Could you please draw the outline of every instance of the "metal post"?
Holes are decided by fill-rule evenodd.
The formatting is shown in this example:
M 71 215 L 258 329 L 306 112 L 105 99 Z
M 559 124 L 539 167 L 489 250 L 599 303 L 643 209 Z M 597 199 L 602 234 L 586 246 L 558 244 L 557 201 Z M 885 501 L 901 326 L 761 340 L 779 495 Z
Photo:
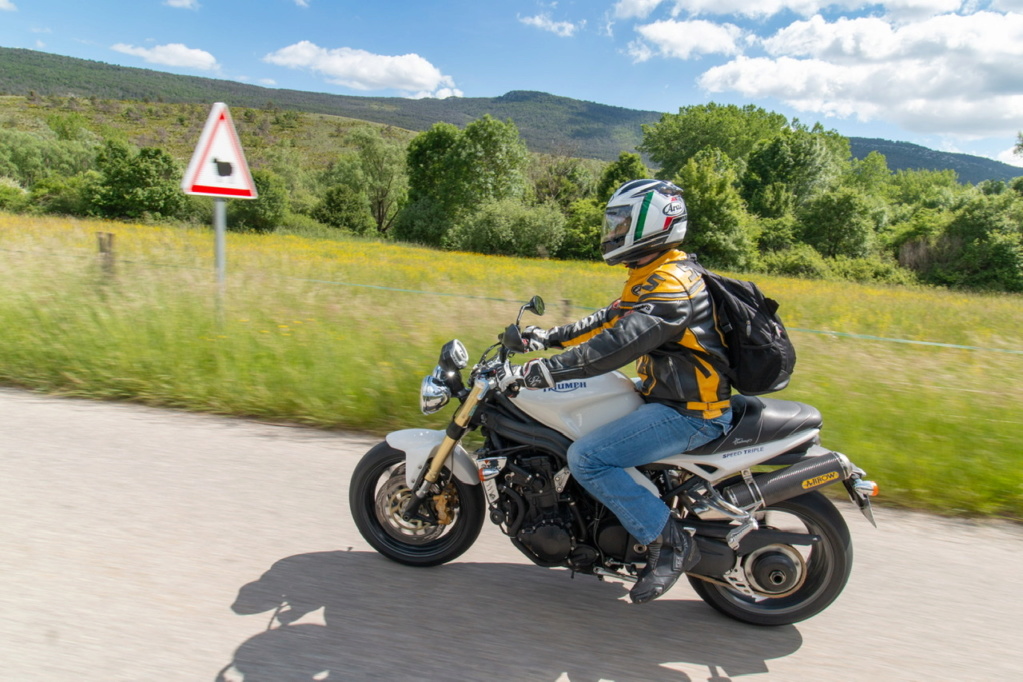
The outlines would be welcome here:
M 216 198 L 214 208 L 215 246 L 215 263 L 217 282 L 223 290 L 226 279 L 226 200 L 222 198 Z

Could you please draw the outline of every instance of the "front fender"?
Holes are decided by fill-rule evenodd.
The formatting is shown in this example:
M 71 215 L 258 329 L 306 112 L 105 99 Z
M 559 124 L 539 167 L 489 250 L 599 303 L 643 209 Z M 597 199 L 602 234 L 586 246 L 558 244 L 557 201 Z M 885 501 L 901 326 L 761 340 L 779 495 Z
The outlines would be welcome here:
M 444 439 L 446 433 L 441 430 L 417 429 L 406 429 L 388 434 L 385 439 L 389 446 L 406 454 L 406 478 L 409 488 L 413 487 L 422 469 L 430 459 L 431 455 Z M 449 459 L 449 465 L 457 478 L 467 484 L 478 485 L 480 481 L 478 471 L 473 460 L 464 448 L 456 444 Z

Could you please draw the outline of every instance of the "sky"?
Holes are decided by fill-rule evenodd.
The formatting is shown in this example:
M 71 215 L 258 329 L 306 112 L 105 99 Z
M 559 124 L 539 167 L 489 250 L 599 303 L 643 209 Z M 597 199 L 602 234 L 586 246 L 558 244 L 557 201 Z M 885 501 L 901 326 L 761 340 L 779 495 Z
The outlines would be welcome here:
M 810 125 L 817 122 L 844 135 L 906 141 L 939 150 L 975 154 L 1023 167 L 1023 158 L 1011 153 L 1023 126 L 1023 0 L 893 0 L 875 3 L 843 0 L 419 0 L 0 0 L 0 44 L 127 66 L 231 80 L 269 87 L 349 95 L 400 97 L 495 97 L 512 90 L 531 90 L 632 109 L 676 114 L 682 107 L 707 103 L 755 105 Z

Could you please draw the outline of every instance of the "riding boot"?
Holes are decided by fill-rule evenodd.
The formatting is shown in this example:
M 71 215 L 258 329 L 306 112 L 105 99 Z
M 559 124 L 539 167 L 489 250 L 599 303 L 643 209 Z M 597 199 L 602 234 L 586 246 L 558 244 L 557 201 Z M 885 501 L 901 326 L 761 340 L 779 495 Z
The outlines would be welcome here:
M 681 522 L 670 516 L 659 537 L 648 545 L 647 565 L 639 572 L 638 580 L 630 592 L 631 602 L 639 604 L 649 602 L 667 592 L 684 572 L 690 569 L 699 562 L 700 554 L 696 541 L 682 528 Z

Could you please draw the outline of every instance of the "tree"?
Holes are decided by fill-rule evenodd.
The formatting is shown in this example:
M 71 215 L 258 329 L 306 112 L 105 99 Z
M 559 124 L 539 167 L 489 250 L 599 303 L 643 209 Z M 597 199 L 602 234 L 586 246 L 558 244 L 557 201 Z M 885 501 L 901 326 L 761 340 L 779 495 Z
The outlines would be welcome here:
M 686 162 L 702 149 L 717 148 L 734 160 L 744 161 L 760 141 L 773 139 L 789 127 L 786 116 L 751 105 L 742 106 L 710 104 L 681 107 L 678 114 L 664 114 L 657 124 L 643 125 L 643 140 L 638 148 L 661 166 L 660 177 L 674 177 Z
M 263 233 L 274 232 L 286 217 L 289 207 L 289 193 L 285 180 L 271 171 L 263 169 L 252 170 L 252 177 L 259 197 L 253 200 L 238 200 L 230 202 L 228 209 L 229 226 L 234 230 L 246 230 Z
M 94 166 L 98 145 L 88 140 L 60 140 L 52 132 L 39 133 L 0 128 L 0 176 L 9 177 L 27 188 L 41 179 L 50 175 L 72 175 L 89 170 Z
M 1013 191 L 1000 194 L 978 196 L 963 207 L 951 221 L 946 231 L 945 245 L 950 248 L 961 245 L 959 255 L 951 270 L 947 267 L 931 274 L 938 276 L 939 282 L 970 288 L 1023 292 L 1023 201 Z
M 801 239 L 825 257 L 841 256 L 862 257 L 870 255 L 874 233 L 874 223 L 871 215 L 872 207 L 862 193 L 850 188 L 841 187 L 823 193 L 808 202 L 798 214 L 802 224 Z
M 487 115 L 467 125 L 463 131 L 448 123 L 438 123 L 412 139 L 407 152 L 409 200 L 393 226 L 397 238 L 433 245 L 441 245 L 447 232 L 486 203 L 506 199 L 521 199 L 525 191 L 525 171 L 528 161 L 528 153 L 515 125 L 510 121 L 502 123 Z
M 892 174 L 887 165 L 887 161 L 884 155 L 876 151 L 871 151 L 863 160 L 854 159 L 851 163 L 849 168 L 842 178 L 842 182 L 847 186 L 856 188 L 867 194 L 880 196 L 886 193 L 891 180 Z
M 162 149 L 149 147 L 143 148 L 136 152 L 126 144 L 110 140 L 103 145 L 95 162 L 102 177 L 93 202 L 102 215 L 109 217 L 137 219 L 147 215 L 159 217 L 175 217 L 185 207 L 185 196 L 179 188 L 182 171 L 172 157 Z
M 328 189 L 319 203 L 312 212 L 312 217 L 325 224 L 350 231 L 357 234 L 363 234 L 373 230 L 376 226 L 370 208 L 370 201 L 358 186 L 350 184 L 338 184 Z
M 799 206 L 831 184 L 841 169 L 842 159 L 836 158 L 829 143 L 821 133 L 804 130 L 789 130 L 769 140 L 758 143 L 749 156 L 745 174 L 742 179 L 742 195 L 752 212 L 763 217 L 780 217 L 790 205 Z
M 592 173 L 580 159 L 548 154 L 539 154 L 534 156 L 529 170 L 535 199 L 538 203 L 553 202 L 566 211 L 574 202 L 592 194 L 594 185 Z
M 718 149 L 704 149 L 690 158 L 677 175 L 674 182 L 684 189 L 688 215 L 687 235 L 684 243 L 687 250 L 697 253 L 708 266 L 721 268 L 744 269 L 752 261 L 754 249 L 748 226 L 750 222 L 742 200 L 736 187 L 737 179 L 736 164 Z
M 566 259 L 599 261 L 602 257 L 600 250 L 600 243 L 605 203 L 592 198 L 576 200 L 568 209 L 565 226 L 565 235 L 560 248 L 556 254 L 558 258 Z
M 363 180 L 361 190 L 365 195 L 377 232 L 383 235 L 390 229 L 401 205 L 405 201 L 408 191 L 408 181 L 405 169 L 405 150 L 403 145 L 386 140 L 377 128 L 364 126 L 356 129 L 349 135 L 349 142 L 356 147 Z
M 419 134 L 411 140 L 406 152 L 406 164 L 409 182 L 409 200 L 416 202 L 429 199 L 436 203 L 445 203 L 446 195 L 442 190 L 447 166 L 456 153 L 456 149 L 462 133 L 455 125 L 440 121 L 426 131 Z
M 610 164 L 605 168 L 596 186 L 595 197 L 599 202 L 606 204 L 616 190 L 622 185 L 632 180 L 652 177 L 652 173 L 644 164 L 639 154 L 625 152 L 621 152 L 617 161 Z
M 525 172 L 529 158 L 528 150 L 520 138 L 518 129 L 511 121 L 501 122 L 487 115 L 467 125 L 463 132 L 459 153 L 460 166 L 463 173 L 461 188 L 467 205 L 486 200 L 497 200 L 509 198 L 522 198 L 526 187 Z
M 258 167 L 272 172 L 275 176 L 283 181 L 288 194 L 288 199 L 291 210 L 301 213 L 309 213 L 319 198 L 315 189 L 315 175 L 310 169 L 308 161 L 294 144 L 283 140 L 277 142 L 261 153 L 261 162 Z
M 906 207 L 911 211 L 922 209 L 945 209 L 954 207 L 960 200 L 965 189 L 958 181 L 955 170 L 918 170 L 898 170 L 889 180 L 888 192 L 890 201 L 894 204 Z

